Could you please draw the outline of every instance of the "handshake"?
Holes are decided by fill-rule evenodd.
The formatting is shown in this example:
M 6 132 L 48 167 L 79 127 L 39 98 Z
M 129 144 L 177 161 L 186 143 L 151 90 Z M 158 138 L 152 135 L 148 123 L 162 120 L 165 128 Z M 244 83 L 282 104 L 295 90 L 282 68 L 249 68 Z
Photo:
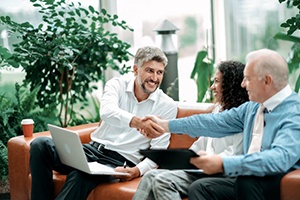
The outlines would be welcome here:
M 137 130 L 141 132 L 145 137 L 150 138 L 155 138 L 160 136 L 164 133 L 167 132 L 169 132 L 168 124 L 168 120 L 163 120 L 156 116 L 151 115 L 143 118 L 135 117 L 132 120 L 130 124 L 131 126 L 137 128 Z

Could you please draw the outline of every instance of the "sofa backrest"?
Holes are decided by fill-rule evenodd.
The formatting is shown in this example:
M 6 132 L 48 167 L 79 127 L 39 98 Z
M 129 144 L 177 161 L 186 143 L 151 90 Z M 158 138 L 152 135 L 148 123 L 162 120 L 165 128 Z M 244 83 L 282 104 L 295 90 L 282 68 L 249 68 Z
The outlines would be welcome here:
M 180 118 L 189 116 L 197 114 L 201 114 L 210 113 L 210 111 L 208 109 L 209 107 L 213 105 L 214 104 L 208 103 L 198 103 L 194 104 L 186 103 L 178 103 L 178 110 L 177 117 L 175 118 Z M 197 140 L 197 138 L 193 138 L 189 136 L 186 134 L 173 134 L 172 132 L 170 140 L 170 144 L 168 148 L 189 148 L 192 144 L 193 142 Z

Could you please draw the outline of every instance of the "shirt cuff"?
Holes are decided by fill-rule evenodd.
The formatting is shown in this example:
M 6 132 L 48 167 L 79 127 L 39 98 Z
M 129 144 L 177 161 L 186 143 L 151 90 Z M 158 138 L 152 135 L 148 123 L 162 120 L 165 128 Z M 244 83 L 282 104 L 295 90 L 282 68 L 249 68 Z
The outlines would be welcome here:
M 237 176 L 242 175 L 242 160 L 242 156 L 225 156 L 223 157 L 222 158 L 223 162 L 224 174 L 228 176 Z
M 134 115 L 130 113 L 127 113 L 123 115 L 121 120 L 120 120 L 122 128 L 123 127 L 127 127 L 125 126 L 130 127 L 130 123 L 132 119 L 135 115 Z
M 157 164 L 151 160 L 147 158 L 144 159 L 144 160 L 136 165 L 138 168 L 140 172 L 140 176 L 144 175 L 146 172 L 152 169 L 156 169 L 157 168 Z

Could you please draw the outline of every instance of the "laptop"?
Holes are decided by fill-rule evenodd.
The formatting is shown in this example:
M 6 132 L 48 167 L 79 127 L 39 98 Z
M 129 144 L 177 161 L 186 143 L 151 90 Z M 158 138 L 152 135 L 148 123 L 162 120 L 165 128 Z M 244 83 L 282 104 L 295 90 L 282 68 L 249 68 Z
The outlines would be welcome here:
M 59 127 L 54 125 L 48 124 L 48 127 L 58 154 L 60 159 L 63 164 L 70 166 L 76 169 L 80 170 L 89 174 L 102 175 L 125 175 L 123 176 L 130 175 L 127 173 L 114 171 L 114 168 L 112 168 L 97 162 L 88 162 L 83 149 L 78 133 L 74 131 Z

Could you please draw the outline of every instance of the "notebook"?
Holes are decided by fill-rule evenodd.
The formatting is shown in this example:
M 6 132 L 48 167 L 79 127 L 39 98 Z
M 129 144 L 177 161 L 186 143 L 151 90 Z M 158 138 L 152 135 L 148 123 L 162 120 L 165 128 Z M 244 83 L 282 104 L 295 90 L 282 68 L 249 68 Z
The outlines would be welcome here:
M 128 173 L 118 172 L 114 171 L 114 168 L 112 168 L 97 162 L 88 162 L 83 149 L 78 133 L 74 131 L 59 127 L 54 125 L 48 124 L 48 127 L 58 154 L 60 159 L 63 164 L 70 166 L 76 169 L 80 170 L 89 174 L 102 175 L 129 175 Z
M 189 170 L 187 169 L 194 169 L 189 171 L 197 171 L 200 170 L 190 163 L 190 158 L 192 157 L 196 157 L 200 156 L 193 151 L 194 150 L 186 149 L 145 149 L 147 150 L 142 150 L 138 151 L 144 156 L 147 157 L 153 161 L 162 169 L 186 169 L 188 172 Z

